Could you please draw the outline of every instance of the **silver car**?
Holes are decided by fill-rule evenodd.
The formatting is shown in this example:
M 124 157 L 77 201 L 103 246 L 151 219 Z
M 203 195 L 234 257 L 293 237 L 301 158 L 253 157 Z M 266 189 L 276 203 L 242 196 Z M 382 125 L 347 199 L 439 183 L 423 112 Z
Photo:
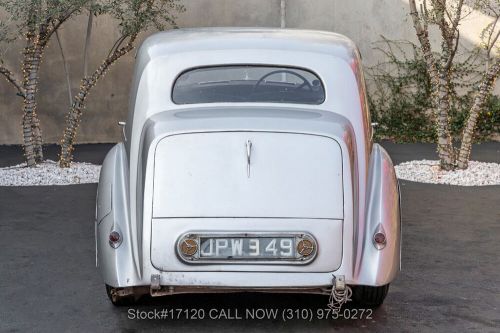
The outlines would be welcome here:
M 97 263 L 113 305 L 129 304 L 143 295 L 161 296 L 180 293 L 235 292 L 241 291 L 313 293 L 330 295 L 330 307 L 337 308 L 350 299 L 369 306 L 381 305 L 400 267 L 401 232 L 399 190 L 392 162 L 385 150 L 372 141 L 372 131 L 359 52 L 353 42 L 341 35 L 319 31 L 246 28 L 179 29 L 155 34 L 146 40 L 137 53 L 128 117 L 123 129 L 124 140 L 109 151 L 103 165 L 99 181 L 96 214 Z

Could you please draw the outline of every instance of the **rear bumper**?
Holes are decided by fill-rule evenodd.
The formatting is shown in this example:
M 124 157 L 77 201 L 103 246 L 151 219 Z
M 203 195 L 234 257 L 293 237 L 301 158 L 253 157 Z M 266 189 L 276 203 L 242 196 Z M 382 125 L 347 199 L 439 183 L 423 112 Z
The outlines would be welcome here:
M 271 293 L 298 293 L 330 295 L 332 288 L 335 284 L 336 277 L 329 273 L 298 274 L 294 273 L 270 273 L 220 272 L 216 273 L 212 272 L 192 272 L 188 274 L 178 273 L 167 273 L 155 274 L 151 276 L 151 284 L 138 286 L 119 288 L 119 292 L 123 295 L 142 295 L 149 294 L 152 296 L 161 296 L 178 294 L 199 293 L 227 293 L 248 292 Z
M 230 293 L 252 292 L 257 293 L 282 293 L 305 294 L 331 295 L 332 286 L 327 288 L 290 287 L 272 287 L 268 288 L 264 287 L 222 287 L 200 286 L 161 286 L 157 289 L 153 289 L 149 286 L 139 286 L 135 287 L 116 288 L 116 292 L 121 296 L 125 296 L 132 295 L 136 297 L 143 295 L 150 295 L 154 297 L 181 294 L 185 294 Z
M 291 273 L 279 272 L 184 272 L 165 272 L 159 273 L 161 286 L 168 286 L 177 287 L 181 286 L 198 287 L 223 288 L 256 289 L 260 288 L 264 289 L 269 288 L 275 289 L 286 288 L 307 288 L 311 289 L 315 288 L 319 289 L 331 287 L 334 275 L 342 275 L 339 269 L 335 272 L 321 273 L 299 273 L 295 272 Z M 347 281 L 348 285 L 355 281 Z

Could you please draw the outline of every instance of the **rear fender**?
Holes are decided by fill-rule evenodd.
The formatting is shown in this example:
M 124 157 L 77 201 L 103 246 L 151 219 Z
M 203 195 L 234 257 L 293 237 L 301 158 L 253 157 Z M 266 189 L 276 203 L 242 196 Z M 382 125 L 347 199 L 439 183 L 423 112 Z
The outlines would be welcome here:
M 110 150 L 103 163 L 100 175 L 98 189 L 96 209 L 96 263 L 106 284 L 115 287 L 123 287 L 135 285 L 139 279 L 135 268 L 132 253 L 129 224 L 128 199 L 127 162 L 125 150 L 123 143 L 119 143 Z M 116 248 L 111 247 L 109 243 L 109 235 L 112 230 L 120 232 L 122 240 L 120 245 Z
M 390 283 L 395 277 L 400 268 L 401 225 L 400 200 L 399 186 L 392 161 L 385 149 L 378 144 L 374 144 L 371 152 L 368 181 L 366 203 L 367 210 L 365 228 L 363 232 L 363 244 L 360 263 L 356 271 L 358 285 L 381 286 Z M 373 236 L 378 231 L 382 231 L 386 236 L 386 246 L 380 250 L 375 246 Z

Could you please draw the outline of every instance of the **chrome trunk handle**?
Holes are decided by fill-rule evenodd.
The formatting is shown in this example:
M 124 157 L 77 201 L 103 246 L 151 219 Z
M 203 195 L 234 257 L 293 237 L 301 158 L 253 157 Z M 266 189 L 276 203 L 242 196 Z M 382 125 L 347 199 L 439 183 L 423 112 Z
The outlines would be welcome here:
M 246 144 L 247 162 L 247 176 L 249 179 L 250 175 L 250 171 L 251 159 L 252 146 L 252 142 L 249 140 L 247 140 Z

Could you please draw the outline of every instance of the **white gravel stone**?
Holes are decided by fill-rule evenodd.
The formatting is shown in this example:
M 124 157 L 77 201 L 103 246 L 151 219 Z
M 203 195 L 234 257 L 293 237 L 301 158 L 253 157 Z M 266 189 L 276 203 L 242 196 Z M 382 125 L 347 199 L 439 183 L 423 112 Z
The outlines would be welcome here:
M 401 179 L 417 182 L 437 184 L 444 184 L 464 186 L 475 186 L 500 185 L 500 164 L 474 161 L 469 161 L 469 168 L 466 170 L 444 171 L 439 169 L 439 161 L 433 160 L 416 160 L 405 162 L 395 166 L 397 177 Z M 25 163 L 10 167 L 0 168 L 0 186 L 24 186 L 57 185 L 66 185 L 90 183 L 97 183 L 98 181 L 101 166 L 88 163 L 77 162 L 73 162 L 70 168 L 59 168 L 56 162 L 47 160 L 33 168 L 27 168 Z
M 0 168 L 0 186 L 31 186 L 54 185 L 66 185 L 90 183 L 97 183 L 98 181 L 101 166 L 88 163 L 73 162 L 70 168 L 59 168 L 56 162 L 47 160 L 33 168 L 28 168 L 25 163 L 9 167 Z
M 500 185 L 500 164 L 474 161 L 470 161 L 468 169 L 464 170 L 444 171 L 439 169 L 439 161 L 433 160 L 416 160 L 405 162 L 395 166 L 397 177 L 402 179 L 416 182 L 438 184 L 444 184 L 464 186 L 475 186 Z

